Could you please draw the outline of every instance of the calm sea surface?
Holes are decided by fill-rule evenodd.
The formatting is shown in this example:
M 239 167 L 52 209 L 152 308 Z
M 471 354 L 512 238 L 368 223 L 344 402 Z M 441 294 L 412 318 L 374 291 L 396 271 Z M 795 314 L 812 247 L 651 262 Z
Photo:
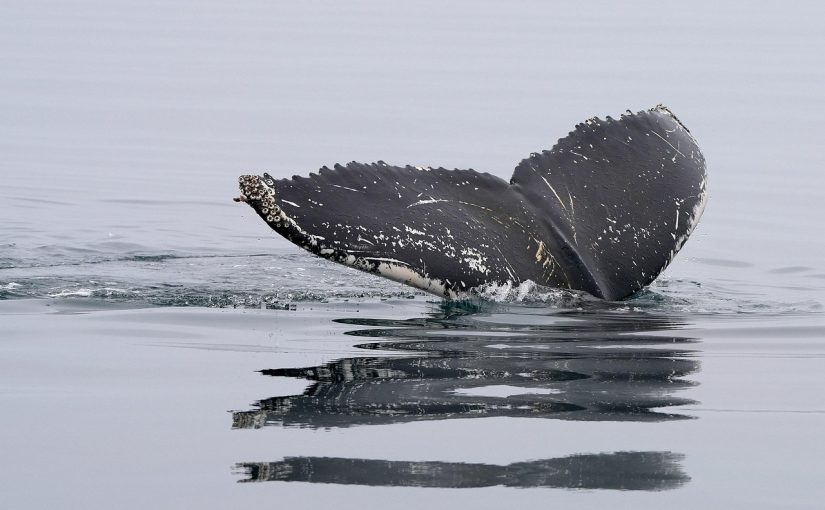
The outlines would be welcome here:
M 578 508 L 820 508 L 825 497 L 825 235 L 825 156 L 821 124 L 825 111 L 825 13 L 818 3 L 695 2 L 672 7 L 660 2 L 549 4 L 545 2 L 348 2 L 11 2 L 0 3 L 0 478 L 0 508 L 373 508 L 512 508 L 571 504 Z M 584 118 L 647 108 L 665 102 L 693 132 L 707 157 L 711 199 L 698 229 L 665 274 L 636 298 L 614 304 L 533 288 L 455 304 L 315 258 L 277 237 L 247 206 L 232 203 L 239 173 L 266 171 L 282 178 L 349 160 L 470 168 L 509 178 L 516 163 L 531 152 L 549 148 Z

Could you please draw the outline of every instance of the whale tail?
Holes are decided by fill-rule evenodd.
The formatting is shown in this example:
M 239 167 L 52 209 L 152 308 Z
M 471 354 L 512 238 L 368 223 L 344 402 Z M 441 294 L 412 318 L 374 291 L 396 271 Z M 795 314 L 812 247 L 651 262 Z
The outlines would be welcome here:
M 549 151 L 533 154 L 519 163 L 509 183 L 497 177 L 472 170 L 389 166 L 385 163 L 336 165 L 305 177 L 286 179 L 248 175 L 240 177 L 241 197 L 278 233 L 314 254 L 451 298 L 484 284 L 517 284 L 530 280 L 541 285 L 585 291 L 605 299 L 621 299 L 630 296 L 654 280 L 678 252 L 700 218 L 707 198 L 705 161 L 693 136 L 666 107 L 660 107 L 607 120 L 592 118 L 579 125 Z
M 580 124 L 550 150 L 526 158 L 516 168 L 510 184 L 531 203 L 540 204 L 545 213 L 544 219 L 565 248 L 574 251 L 598 289 L 594 294 L 607 298 L 622 298 L 634 293 L 654 280 L 673 259 L 697 224 L 707 202 L 705 160 L 693 136 L 665 106 L 659 107 L 636 114 L 628 112 L 617 120 L 592 118 Z

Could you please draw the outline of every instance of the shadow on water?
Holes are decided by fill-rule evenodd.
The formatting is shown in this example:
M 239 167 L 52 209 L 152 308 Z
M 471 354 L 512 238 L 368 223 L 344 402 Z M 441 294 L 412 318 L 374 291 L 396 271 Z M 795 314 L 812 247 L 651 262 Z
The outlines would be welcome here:
M 253 410 L 233 413 L 233 428 L 258 428 L 272 425 L 324 429 L 467 418 L 500 417 L 596 421 L 658 422 L 691 418 L 670 408 L 696 402 L 679 396 L 679 392 L 696 384 L 684 378 L 700 369 L 689 345 L 696 340 L 674 334 L 684 324 L 677 318 L 625 310 L 552 310 L 522 306 L 480 305 L 465 302 L 442 304 L 430 317 L 405 320 L 369 319 L 337 319 L 354 327 L 348 334 L 373 341 L 357 346 L 377 353 L 373 356 L 345 358 L 319 366 L 263 370 L 263 375 L 306 379 L 312 383 L 302 394 L 272 397 L 259 401 Z M 241 463 L 236 466 L 249 477 L 243 481 L 297 481 L 344 484 L 436 487 L 479 487 L 495 485 L 518 487 L 552 487 L 652 490 L 675 488 L 690 480 L 681 467 L 682 454 L 656 451 L 584 454 L 505 465 L 433 462 L 412 462 L 322 457 L 289 457 L 274 463 Z

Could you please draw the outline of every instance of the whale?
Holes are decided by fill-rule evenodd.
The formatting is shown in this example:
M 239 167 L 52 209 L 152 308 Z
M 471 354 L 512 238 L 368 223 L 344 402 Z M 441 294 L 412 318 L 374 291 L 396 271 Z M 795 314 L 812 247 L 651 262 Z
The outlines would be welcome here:
M 516 286 L 529 282 L 541 286 L 587 293 L 605 300 L 621 300 L 632 296 L 655 280 L 670 263 L 696 227 L 708 200 L 706 162 L 694 136 L 667 107 L 660 105 L 647 110 L 623 113 L 617 118 L 588 118 L 549 149 L 531 154 L 517 164 L 509 182 L 490 174 L 473 170 L 391 165 L 384 162 L 336 164 L 305 176 L 277 179 L 268 174 L 239 176 L 240 195 L 235 201 L 247 203 L 275 232 L 314 255 L 421 289 L 448 299 L 467 297 L 494 286 Z

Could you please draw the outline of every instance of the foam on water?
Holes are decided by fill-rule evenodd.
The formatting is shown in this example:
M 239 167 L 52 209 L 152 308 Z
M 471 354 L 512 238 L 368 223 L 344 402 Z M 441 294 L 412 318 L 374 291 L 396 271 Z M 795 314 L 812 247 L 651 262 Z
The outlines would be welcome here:
M 50 246 L 46 256 L 17 260 L 0 269 L 0 299 L 51 298 L 90 299 L 137 305 L 275 308 L 288 307 L 290 303 L 407 298 L 438 298 L 407 286 L 319 259 L 301 251 L 286 248 L 271 254 L 205 254 L 158 252 L 132 245 L 107 250 Z M 770 270 L 764 272 L 764 280 L 757 283 L 714 274 L 695 262 L 687 261 L 699 278 L 663 276 L 631 299 L 620 302 L 604 302 L 585 293 L 545 287 L 530 281 L 519 284 L 487 285 L 473 291 L 466 301 L 580 310 L 651 311 L 704 315 L 737 315 L 758 314 L 768 316 L 822 312 L 823 306 L 817 298 L 823 280 L 810 277 L 811 268 L 797 268 L 794 272 Z M 4 252 L 9 247 L 0 247 L 0 257 Z
M 93 299 L 140 305 L 174 306 L 241 307 L 280 307 L 287 303 L 314 301 L 319 302 L 355 299 L 410 298 L 423 295 L 420 291 L 349 269 L 335 266 L 302 253 L 278 253 L 266 256 L 257 254 L 241 255 L 144 254 L 140 255 L 101 254 L 90 260 L 24 260 L 13 266 L 0 269 L 0 299 L 50 298 Z

